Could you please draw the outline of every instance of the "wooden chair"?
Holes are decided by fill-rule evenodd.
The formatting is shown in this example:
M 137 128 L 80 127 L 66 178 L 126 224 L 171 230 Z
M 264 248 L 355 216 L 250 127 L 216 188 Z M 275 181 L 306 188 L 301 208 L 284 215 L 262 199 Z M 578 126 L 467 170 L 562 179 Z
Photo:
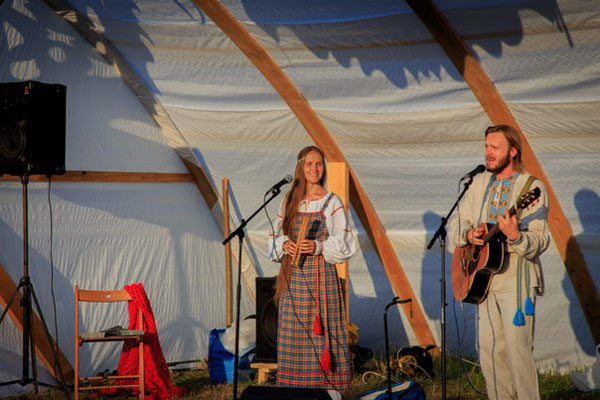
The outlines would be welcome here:
M 75 369 L 75 399 L 78 400 L 80 392 L 86 391 L 119 388 L 137 388 L 139 391 L 138 399 L 145 399 L 144 386 L 144 346 L 142 328 L 142 312 L 138 313 L 138 319 L 136 327 L 136 331 L 127 331 L 127 335 L 117 336 L 107 336 L 104 332 L 90 333 L 83 333 L 79 331 L 79 302 L 107 303 L 108 302 L 128 302 L 133 300 L 126 290 L 105 291 L 87 290 L 81 290 L 76 284 L 75 289 Z M 138 351 L 139 357 L 138 362 L 139 370 L 138 375 L 112 376 L 103 376 L 83 377 L 79 376 L 79 347 L 88 342 L 114 342 L 117 341 L 134 341 L 138 346 Z M 118 383 L 118 380 L 129 380 L 138 379 L 138 384 L 126 384 Z M 84 380 L 90 383 L 89 386 L 81 386 Z

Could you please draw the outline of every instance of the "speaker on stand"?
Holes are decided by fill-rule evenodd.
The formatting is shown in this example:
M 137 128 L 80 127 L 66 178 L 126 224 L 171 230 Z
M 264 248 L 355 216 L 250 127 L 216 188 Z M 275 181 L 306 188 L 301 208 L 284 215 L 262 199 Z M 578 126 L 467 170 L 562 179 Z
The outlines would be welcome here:
M 255 362 L 264 363 L 277 363 L 277 336 L 278 314 L 277 308 L 274 301 L 276 277 L 256 277 L 256 351 Z
M 23 199 L 23 274 L 0 318 L 0 325 L 17 297 L 18 292 L 22 290 L 22 298 L 19 304 L 22 308 L 23 317 L 22 352 L 22 379 L 0 382 L 0 386 L 19 384 L 23 386 L 33 383 L 35 393 L 38 389 L 38 385 L 63 389 L 68 399 L 69 394 L 64 382 L 64 376 L 57 359 L 57 350 L 54 346 L 29 274 L 28 245 L 28 188 L 29 176 L 33 174 L 43 174 L 49 177 L 55 174 L 64 174 L 65 166 L 66 87 L 62 85 L 29 81 L 25 82 L 5 83 L 0 84 L 0 175 L 5 174 L 21 176 Z M 45 335 L 50 347 L 54 352 L 54 364 L 57 371 L 56 375 L 59 386 L 38 381 L 33 322 L 33 304 L 35 304 Z M 31 360 L 31 375 L 29 366 Z
M 5 83 L 0 84 L 0 175 L 5 174 L 18 176 L 40 174 L 50 176 L 65 173 L 66 93 L 66 86 L 57 84 L 48 84 L 32 81 L 27 82 Z

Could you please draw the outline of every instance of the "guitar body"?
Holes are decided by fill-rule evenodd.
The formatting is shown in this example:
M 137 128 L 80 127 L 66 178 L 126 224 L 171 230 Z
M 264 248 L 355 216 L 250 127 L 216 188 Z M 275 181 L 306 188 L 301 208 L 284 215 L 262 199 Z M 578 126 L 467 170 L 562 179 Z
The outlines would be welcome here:
M 500 232 L 498 232 L 482 246 L 477 246 L 470 244 L 456 248 L 453 255 L 452 268 L 452 284 L 454 296 L 458 301 L 476 304 L 481 303 L 486 297 L 492 279 L 495 274 L 499 272 L 502 267 L 504 259 L 504 235 Z M 488 235 L 489 230 L 493 225 L 483 223 L 479 226 L 484 228 L 484 238 Z
M 452 283 L 454 296 L 458 301 L 476 304 L 481 303 L 487 295 L 492 278 L 502 267 L 504 260 L 505 240 L 506 238 L 497 225 L 483 223 L 479 225 L 484 231 L 483 239 L 484 245 L 480 246 L 468 245 L 456 248 L 453 255 L 452 270 Z M 520 201 L 508 210 L 509 215 L 515 215 L 517 211 L 526 208 L 540 197 L 541 189 L 537 187 L 520 196 Z

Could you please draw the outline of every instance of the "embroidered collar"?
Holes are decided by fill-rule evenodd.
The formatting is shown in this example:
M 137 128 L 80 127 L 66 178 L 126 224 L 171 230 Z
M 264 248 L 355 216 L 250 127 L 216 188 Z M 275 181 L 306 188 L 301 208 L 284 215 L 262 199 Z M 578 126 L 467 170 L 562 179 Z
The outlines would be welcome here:
M 488 222 L 493 224 L 497 222 L 498 216 L 503 214 L 508 208 L 515 181 L 521 173 L 517 172 L 499 181 L 495 175 L 492 183 L 490 200 L 488 206 Z

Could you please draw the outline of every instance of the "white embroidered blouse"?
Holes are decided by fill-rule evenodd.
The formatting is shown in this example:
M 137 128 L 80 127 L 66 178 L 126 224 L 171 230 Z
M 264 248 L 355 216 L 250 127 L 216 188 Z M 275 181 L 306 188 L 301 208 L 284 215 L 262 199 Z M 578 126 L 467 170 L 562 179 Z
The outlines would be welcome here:
M 350 229 L 346 213 L 341 199 L 335 194 L 324 211 L 326 226 L 329 236 L 325 241 L 316 241 L 316 248 L 315 255 L 322 254 L 326 262 L 334 264 L 341 263 L 353 256 L 356 252 L 356 241 Z M 283 243 L 289 239 L 282 231 L 282 225 L 284 213 L 284 205 L 283 200 L 278 211 L 275 239 L 272 234 L 269 240 L 269 259 L 276 262 L 280 261 L 284 254 Z M 305 200 L 300 201 L 299 212 L 316 212 L 320 211 L 332 192 L 328 191 L 322 198 L 313 201 Z

